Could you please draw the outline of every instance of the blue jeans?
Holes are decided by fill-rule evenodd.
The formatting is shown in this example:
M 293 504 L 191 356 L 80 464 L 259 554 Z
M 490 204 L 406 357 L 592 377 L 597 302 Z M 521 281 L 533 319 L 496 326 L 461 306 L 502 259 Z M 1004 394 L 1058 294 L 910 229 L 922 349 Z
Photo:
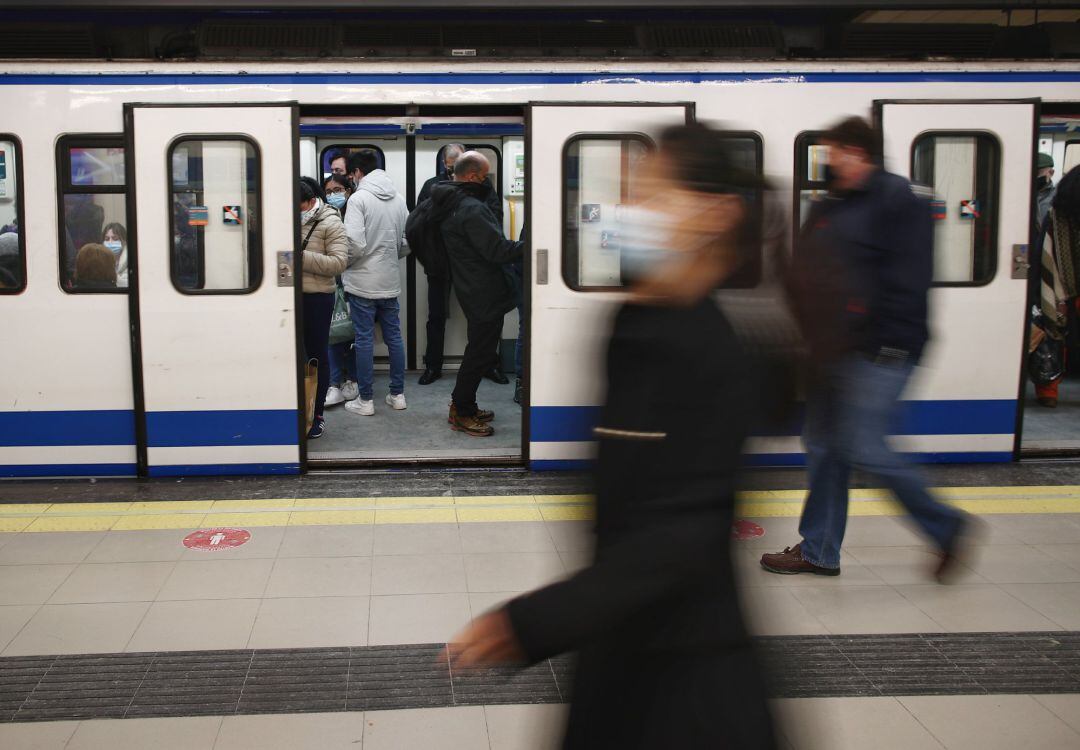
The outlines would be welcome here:
M 360 398 L 365 401 L 373 399 L 374 353 L 374 325 L 377 320 L 380 324 L 384 341 L 388 347 L 390 358 L 390 393 L 395 395 L 402 394 L 404 389 L 405 354 L 399 319 L 399 304 L 397 298 L 371 299 L 356 296 L 346 293 L 355 333 L 356 372 Z
M 339 387 L 349 380 L 356 381 L 356 361 L 350 350 L 352 343 L 348 341 L 329 345 L 330 385 Z
M 847 522 L 849 477 L 852 467 L 874 475 L 890 490 L 912 518 L 941 550 L 950 549 L 964 519 L 961 512 L 934 499 L 917 470 L 887 446 L 886 438 L 898 422 L 902 406 L 900 397 L 913 369 L 911 364 L 878 364 L 860 355 L 852 355 L 824 369 L 808 396 L 805 436 L 809 479 L 809 493 L 803 510 L 799 531 L 803 539 L 801 550 L 803 558 L 820 567 L 837 568 L 840 564 L 840 550 Z

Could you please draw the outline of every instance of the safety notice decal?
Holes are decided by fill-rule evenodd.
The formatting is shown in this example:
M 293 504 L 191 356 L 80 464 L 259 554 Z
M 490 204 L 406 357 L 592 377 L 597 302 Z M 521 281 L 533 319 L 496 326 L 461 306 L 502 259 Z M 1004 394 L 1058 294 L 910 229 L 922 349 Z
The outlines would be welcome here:
M 236 548 L 244 544 L 250 539 L 251 535 L 247 530 L 234 528 L 213 528 L 195 531 L 184 538 L 183 543 L 185 547 L 196 550 L 211 551 Z

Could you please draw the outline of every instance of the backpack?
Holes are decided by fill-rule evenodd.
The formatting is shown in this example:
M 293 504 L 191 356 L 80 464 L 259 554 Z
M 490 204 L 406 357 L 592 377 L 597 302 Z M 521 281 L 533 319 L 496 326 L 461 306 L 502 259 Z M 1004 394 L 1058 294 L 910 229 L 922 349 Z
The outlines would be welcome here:
M 435 207 L 431 198 L 426 198 L 412 211 L 407 220 L 405 228 L 405 236 L 411 251 L 423 267 L 429 276 L 446 276 L 449 272 L 448 255 L 442 235 L 442 223 L 449 212 Z

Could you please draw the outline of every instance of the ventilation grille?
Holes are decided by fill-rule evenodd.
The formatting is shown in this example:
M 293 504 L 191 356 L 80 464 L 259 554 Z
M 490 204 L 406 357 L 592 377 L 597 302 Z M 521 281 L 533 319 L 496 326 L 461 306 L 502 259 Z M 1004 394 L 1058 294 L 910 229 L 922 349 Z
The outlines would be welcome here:
M 91 26 L 63 26 L 53 27 L 10 25 L 5 28 L 6 33 L 4 42 L 0 46 L 0 58 L 92 58 L 100 56 Z
M 651 31 L 652 42 L 651 46 L 662 49 L 697 50 L 761 50 L 773 53 L 783 49 L 783 40 L 778 28 L 771 24 L 732 24 L 728 25 L 676 25 L 655 27 Z
M 311 24 L 286 24 L 210 23 L 199 27 L 198 43 L 204 54 L 212 54 L 230 51 L 242 51 L 246 54 L 259 53 L 270 55 L 292 55 L 302 53 L 332 53 L 340 47 L 340 30 L 333 25 Z
M 998 26 L 968 24 L 962 25 L 877 24 L 851 24 L 844 28 L 843 54 L 852 57 L 914 57 L 939 56 L 971 58 L 989 56 L 998 33 Z

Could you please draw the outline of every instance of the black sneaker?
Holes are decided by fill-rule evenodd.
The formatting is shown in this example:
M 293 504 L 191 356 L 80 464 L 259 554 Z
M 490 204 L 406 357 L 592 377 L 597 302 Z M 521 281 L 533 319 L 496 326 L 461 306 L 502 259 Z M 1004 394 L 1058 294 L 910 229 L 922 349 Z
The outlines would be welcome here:
M 320 438 L 323 434 L 325 421 L 323 417 L 316 417 L 308 434 L 308 439 L 315 439 Z
M 523 391 L 522 385 L 521 378 L 516 378 L 515 385 L 515 389 L 513 398 L 514 402 L 520 405 L 522 403 Z
M 500 385 L 505 385 L 509 383 L 509 380 L 497 365 L 487 372 L 484 377 Z
M 435 369 L 427 368 L 420 377 L 417 384 L 424 385 L 430 384 L 441 378 L 442 374 L 441 369 Z

